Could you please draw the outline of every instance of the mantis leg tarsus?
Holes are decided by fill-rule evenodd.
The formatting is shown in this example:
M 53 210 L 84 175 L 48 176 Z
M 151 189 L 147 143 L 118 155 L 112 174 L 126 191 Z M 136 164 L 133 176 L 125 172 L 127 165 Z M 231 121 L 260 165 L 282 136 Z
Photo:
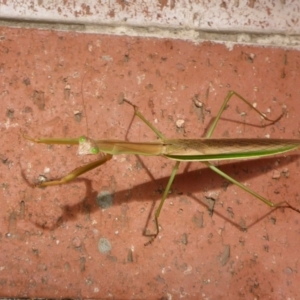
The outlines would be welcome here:
M 289 208 L 297 212 L 298 213 L 300 213 L 300 209 L 298 209 L 290 204 L 289 203 L 289 202 L 285 200 L 286 201 L 282 201 L 276 204 L 275 203 L 273 207 L 278 208 L 282 207 L 283 208 Z
M 152 244 L 158 235 L 159 233 L 159 229 L 158 218 L 155 217 L 155 221 L 156 231 L 155 233 L 147 233 L 145 230 L 144 235 L 145 236 L 151 238 L 147 241 L 149 242 L 144 243 L 144 246 L 148 246 L 148 245 Z

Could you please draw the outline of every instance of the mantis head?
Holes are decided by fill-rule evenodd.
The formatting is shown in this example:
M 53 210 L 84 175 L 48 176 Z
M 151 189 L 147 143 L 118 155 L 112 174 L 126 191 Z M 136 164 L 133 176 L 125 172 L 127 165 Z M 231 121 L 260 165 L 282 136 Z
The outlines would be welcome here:
M 95 141 L 91 139 L 86 137 L 87 136 L 81 136 L 79 139 L 79 143 L 78 154 L 81 155 L 85 155 L 92 154 L 94 155 L 99 153 L 100 152 L 98 147 Z

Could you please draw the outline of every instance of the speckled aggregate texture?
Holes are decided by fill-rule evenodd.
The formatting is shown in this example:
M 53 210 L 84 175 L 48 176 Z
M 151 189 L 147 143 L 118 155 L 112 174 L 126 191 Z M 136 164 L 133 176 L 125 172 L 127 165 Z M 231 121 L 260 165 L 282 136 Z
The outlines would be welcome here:
M 173 186 L 164 205 L 159 221 L 161 230 L 156 240 L 148 246 L 143 246 L 149 239 L 142 234 L 146 230 L 152 232 L 154 228 L 153 217 L 174 163 L 162 157 L 115 156 L 106 164 L 65 185 L 41 189 L 30 186 L 42 175 L 49 179 L 58 178 L 93 159 L 89 156 L 79 157 L 74 146 L 35 144 L 23 138 L 22 133 L 35 137 L 78 137 L 84 134 L 96 139 L 127 139 L 133 141 L 154 141 L 157 137 L 138 119 L 133 117 L 133 108 L 122 101 L 125 97 L 138 106 L 143 115 L 168 138 L 202 138 L 230 89 L 238 92 L 269 117 L 274 119 L 284 111 L 284 117 L 274 125 L 261 128 L 266 122 L 235 97 L 230 101 L 228 107 L 214 133 L 214 137 L 299 138 L 300 54 L 296 51 L 282 49 L 240 46 L 229 49 L 222 45 L 207 42 L 198 44 L 176 40 L 137 38 L 17 29 L 0 28 L 1 115 L 0 120 L 1 139 L 0 158 L 1 209 L 0 214 L 0 297 L 23 297 L 136 299 L 297 299 L 300 278 L 299 265 L 300 214 L 289 209 L 273 209 L 227 182 L 201 163 L 181 164 Z M 222 162 L 218 164 L 222 170 L 276 203 L 285 199 L 300 209 L 299 188 L 299 154 L 293 153 L 259 160 Z
M 208 0 L 196 1 L 177 0 L 173 1 L 162 0 L 148 1 L 139 1 L 125 0 L 109 1 L 79 0 L 74 1 L 58 0 L 54 1 L 44 0 L 23 1 L 17 0 L 1 1 L 0 19 L 7 20 L 29 21 L 41 23 L 48 22 L 59 26 L 63 24 L 72 24 L 78 27 L 82 26 L 102 30 L 108 26 L 117 27 L 116 32 L 128 34 L 132 33 L 139 28 L 145 28 L 144 34 L 161 35 L 164 31 L 169 29 L 184 38 L 195 38 L 202 31 L 228 32 L 251 33 L 281 33 L 285 35 L 281 42 L 289 39 L 289 35 L 293 33 L 294 45 L 296 37 L 300 30 L 300 24 L 299 13 L 300 5 L 298 0 L 234 0 L 212 1 Z M 250 37 L 245 39 L 241 35 L 240 39 L 249 42 Z M 191 30 L 196 30 L 195 34 L 187 32 Z M 180 31 L 185 31 L 186 36 L 182 35 Z M 261 34 L 260 41 L 265 40 Z M 275 35 L 273 39 L 279 39 Z

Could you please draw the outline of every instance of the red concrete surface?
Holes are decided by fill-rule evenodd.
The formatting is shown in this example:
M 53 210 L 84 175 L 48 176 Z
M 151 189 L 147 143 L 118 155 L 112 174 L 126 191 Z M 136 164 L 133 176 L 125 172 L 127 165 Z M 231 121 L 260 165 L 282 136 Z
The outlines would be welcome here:
M 149 240 L 143 236 L 143 230 L 154 230 L 153 215 L 174 163 L 159 157 L 116 156 L 108 163 L 67 185 L 42 189 L 30 187 L 42 173 L 50 180 L 64 175 L 94 157 L 77 157 L 76 147 L 35 144 L 22 138 L 22 131 L 34 137 L 76 137 L 85 134 L 97 139 L 125 139 L 143 141 L 155 141 L 155 135 L 136 118 L 131 125 L 133 109 L 121 101 L 124 97 L 136 104 L 145 116 L 169 138 L 202 137 L 230 89 L 237 91 L 253 103 L 270 118 L 275 118 L 285 110 L 284 117 L 275 125 L 263 128 L 251 126 L 265 124 L 263 120 L 236 98 L 231 101 L 215 133 L 215 137 L 250 137 L 299 138 L 300 55 L 297 51 L 244 46 L 235 46 L 231 51 L 222 45 L 207 42 L 197 45 L 184 41 L 151 39 L 18 29 L 1 28 L 0 40 L 1 104 L 1 156 L 0 281 L 0 297 L 48 297 L 134 299 L 296 299 L 299 292 L 300 271 L 299 267 L 300 214 L 288 209 L 272 209 L 238 188 L 231 185 L 200 163 L 181 164 L 179 173 L 163 208 L 160 219 L 161 230 L 157 239 L 150 246 L 143 246 Z M 286 199 L 300 209 L 299 190 L 299 154 L 294 153 L 259 160 L 226 162 L 219 164 L 222 170 L 276 203 Z M 112 206 L 101 209 L 95 198 L 101 191 L 113 197 Z M 216 199 L 212 217 L 207 210 Z M 195 105 L 196 101 L 203 102 L 202 108 Z M 184 120 L 182 127 L 176 126 Z M 241 232 L 240 227 L 248 228 Z

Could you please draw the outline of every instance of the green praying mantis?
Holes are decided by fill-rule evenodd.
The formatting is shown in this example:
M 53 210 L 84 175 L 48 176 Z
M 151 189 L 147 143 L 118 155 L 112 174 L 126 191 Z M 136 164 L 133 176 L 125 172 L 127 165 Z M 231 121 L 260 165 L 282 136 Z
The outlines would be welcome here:
M 145 118 L 135 105 L 124 98 L 125 102 L 133 107 L 135 115 L 143 121 L 157 136 L 158 140 L 154 142 L 134 142 L 118 140 L 93 140 L 84 136 L 77 138 L 33 138 L 26 135 L 22 136 L 33 143 L 54 144 L 79 145 L 78 153 L 81 155 L 92 154 L 101 154 L 101 157 L 97 160 L 79 167 L 60 179 L 40 182 L 35 186 L 44 187 L 66 184 L 81 175 L 105 163 L 111 159 L 113 155 L 124 154 L 130 154 L 146 156 L 161 156 L 176 161 L 158 207 L 155 213 L 155 232 L 145 235 L 150 236 L 150 241 L 145 245 L 152 243 L 159 233 L 159 218 L 161 211 L 177 172 L 180 162 L 200 161 L 212 170 L 224 178 L 260 200 L 272 208 L 284 206 L 300 213 L 300 209 L 298 209 L 289 204 L 286 200 L 279 203 L 275 203 L 265 198 L 228 175 L 212 164 L 211 161 L 260 158 L 283 153 L 300 148 L 300 139 L 276 139 L 240 138 L 236 139 L 228 138 L 215 139 L 211 137 L 222 114 L 226 108 L 229 101 L 234 95 L 257 113 L 265 120 L 271 124 L 277 122 L 283 115 L 274 120 L 269 119 L 249 102 L 239 94 L 233 91 L 229 91 L 216 117 L 208 130 L 205 138 L 195 139 L 168 139 Z

